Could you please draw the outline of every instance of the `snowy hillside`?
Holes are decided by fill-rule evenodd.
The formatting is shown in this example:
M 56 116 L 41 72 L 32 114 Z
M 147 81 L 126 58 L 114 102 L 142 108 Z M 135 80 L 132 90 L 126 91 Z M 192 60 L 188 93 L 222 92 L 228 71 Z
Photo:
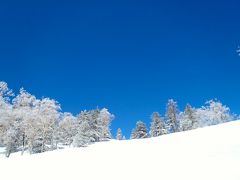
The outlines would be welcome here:
M 167 135 L 155 138 L 136 140 L 118 141 L 114 140 L 107 142 L 97 143 L 86 148 L 81 148 L 67 149 L 39 154 L 21 156 L 18 154 L 14 154 L 8 159 L 1 155 L 0 160 L 0 176 L 2 180 L 11 180 L 15 179 L 34 180 L 54 179 L 59 180 L 77 180 L 81 179 L 86 180 L 94 180 L 98 179 L 111 180 L 125 180 L 129 179 L 138 180 L 155 179 L 174 180 L 178 179 L 189 180 L 240 180 L 240 121 L 236 121 L 215 126 L 184 132 Z

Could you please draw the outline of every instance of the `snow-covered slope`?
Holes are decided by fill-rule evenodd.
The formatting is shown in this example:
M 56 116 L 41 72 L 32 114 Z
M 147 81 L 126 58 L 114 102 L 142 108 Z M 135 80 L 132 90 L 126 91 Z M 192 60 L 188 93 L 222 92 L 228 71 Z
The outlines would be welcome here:
M 43 179 L 70 180 L 94 180 L 98 179 L 109 180 L 124 180 L 131 179 L 138 180 L 155 179 L 174 180 L 178 179 L 189 180 L 240 180 L 240 121 L 236 121 L 219 125 L 196 130 L 168 135 L 156 138 L 138 140 L 124 141 L 113 141 L 94 144 L 86 148 L 67 149 L 35 155 L 27 155 L 21 156 L 14 154 L 8 159 L 0 156 L 0 180 L 6 180 L 20 179 L 29 180 Z

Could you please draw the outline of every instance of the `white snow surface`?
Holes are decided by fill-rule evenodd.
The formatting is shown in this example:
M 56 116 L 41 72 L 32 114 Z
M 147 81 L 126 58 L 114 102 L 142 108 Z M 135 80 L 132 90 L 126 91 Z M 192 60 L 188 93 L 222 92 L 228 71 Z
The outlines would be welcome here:
M 11 155 L 10 158 L 5 158 L 4 155 L 0 155 L 0 180 L 22 180 L 43 180 L 47 179 L 66 180 L 95 180 L 99 179 L 108 180 L 129 180 L 127 179 L 140 180 L 153 179 L 176 180 L 180 179 L 185 180 L 240 180 L 240 121 L 235 121 L 227 123 L 195 130 L 167 135 L 155 138 L 119 141 L 115 140 L 95 144 L 85 148 L 71 148 L 38 154 L 30 155 L 26 154 L 22 156 L 17 153 Z

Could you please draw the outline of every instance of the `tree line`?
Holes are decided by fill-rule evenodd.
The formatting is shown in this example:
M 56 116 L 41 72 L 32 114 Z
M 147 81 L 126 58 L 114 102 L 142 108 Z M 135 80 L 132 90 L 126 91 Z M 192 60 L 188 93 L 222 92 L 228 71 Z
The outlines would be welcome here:
M 6 148 L 5 156 L 9 157 L 11 153 L 21 151 L 22 155 L 26 151 L 31 154 L 36 153 L 40 153 L 68 146 L 79 147 L 83 147 L 96 142 L 105 141 L 112 139 L 110 127 L 112 121 L 115 117 L 106 108 L 81 111 L 78 115 L 74 116 L 71 112 L 62 112 L 60 104 L 55 100 L 48 98 L 39 99 L 22 88 L 16 96 L 9 87 L 7 83 L 0 81 L 0 145 Z M 151 117 L 151 124 L 149 132 L 146 125 L 143 121 L 138 121 L 135 128 L 132 131 L 130 139 L 137 139 L 155 137 L 171 133 L 190 130 L 206 126 L 213 125 L 233 120 L 235 119 L 235 115 L 231 114 L 230 109 L 219 101 L 215 100 L 208 101 L 205 106 L 199 108 L 195 108 L 188 104 L 183 112 L 180 112 L 176 101 L 170 99 L 167 104 L 165 116 L 161 116 L 158 112 L 154 112 Z M 117 131 L 116 140 L 122 140 L 127 139 L 123 135 L 120 127 Z
M 231 113 L 229 108 L 221 103 L 220 101 L 216 100 L 211 100 L 206 102 L 206 105 L 199 108 L 195 108 L 188 104 L 186 106 L 183 112 L 179 112 L 177 102 L 170 98 L 167 103 L 165 116 L 162 117 L 158 112 L 153 112 L 151 119 L 151 124 L 149 132 L 146 125 L 143 121 L 138 121 L 135 128 L 132 131 L 130 139 L 138 139 L 151 137 L 155 137 L 167 134 L 178 132 L 191 130 L 207 126 L 215 125 L 226 122 L 234 120 L 238 117 Z M 117 139 L 121 139 L 121 131 L 119 128 L 118 132 Z
M 111 139 L 110 125 L 114 116 L 105 108 L 101 109 L 97 108 L 93 110 L 80 112 L 77 116 L 72 115 L 71 113 L 61 112 L 61 108 L 59 103 L 53 99 L 47 98 L 38 99 L 33 95 L 21 88 L 19 94 L 15 97 L 12 90 L 8 88 L 7 82 L 0 82 L 0 145 L 6 147 L 6 156 L 9 157 L 11 153 L 19 151 L 33 153 L 39 153 L 59 148 L 62 146 L 68 146 L 81 147 L 95 142 L 104 141 Z

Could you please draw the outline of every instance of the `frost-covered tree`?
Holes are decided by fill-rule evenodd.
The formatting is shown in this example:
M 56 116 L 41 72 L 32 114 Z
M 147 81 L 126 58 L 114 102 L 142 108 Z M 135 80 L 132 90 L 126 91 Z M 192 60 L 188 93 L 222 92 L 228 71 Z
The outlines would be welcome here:
M 19 141 L 18 137 L 19 133 L 18 128 L 18 124 L 11 124 L 5 133 L 3 137 L 4 139 L 4 143 L 6 146 L 6 157 L 9 157 L 11 153 L 16 152 L 19 145 Z
M 91 127 L 91 122 L 90 117 L 91 119 L 90 112 L 86 111 L 82 111 L 79 115 L 77 119 L 77 132 L 73 139 L 73 146 L 78 147 L 82 147 L 87 145 L 92 141 L 96 141 L 94 140 L 96 139 L 91 136 L 95 136 L 95 132 L 92 132 Z
M 14 114 L 11 108 L 10 112 L 9 117 L 5 123 L 5 130 L 2 137 L 3 141 L 3 143 L 6 147 L 6 157 L 9 157 L 12 152 L 16 152 L 20 146 L 21 140 L 21 138 L 20 138 L 22 134 L 21 127 L 21 123 L 19 119 L 15 119 Z
M 3 146 L 4 142 L 3 144 L 4 139 L 4 135 L 7 131 L 10 126 L 10 123 L 13 119 L 13 114 L 12 105 L 1 96 L 0 97 L 0 144 L 2 144 Z
M 112 120 L 113 120 L 114 116 L 107 110 L 109 109 L 103 108 L 104 109 L 100 110 L 98 119 L 98 123 L 101 127 L 102 125 L 102 132 L 100 138 L 101 141 L 103 141 L 111 139 L 110 125 Z
M 88 120 L 90 127 L 89 131 L 90 137 L 90 142 L 99 142 L 103 136 L 103 127 L 101 119 L 99 118 L 100 112 L 100 111 L 97 107 L 97 109 L 89 111 L 88 116 Z
M 187 104 L 185 109 L 183 113 L 180 113 L 179 118 L 180 120 L 179 124 L 180 122 L 179 129 L 181 131 L 185 131 L 198 128 L 198 120 L 196 116 L 196 110 L 189 104 Z
M 19 93 L 15 98 L 11 89 L 9 89 L 7 83 L 0 81 L 0 146 L 4 145 L 6 148 L 6 156 L 9 157 L 12 152 L 23 150 L 22 152 L 27 149 L 30 153 L 37 153 L 56 148 L 58 143 L 80 147 L 96 142 L 107 140 L 111 138 L 110 124 L 114 117 L 106 108 L 87 111 L 83 111 L 76 117 L 69 113 L 60 113 L 60 105 L 54 100 L 48 98 L 38 99 L 22 88 Z M 205 106 L 197 109 L 188 104 L 185 109 L 184 112 L 178 113 L 177 104 L 174 100 L 169 100 L 167 106 L 166 119 L 167 125 L 161 118 L 158 112 L 153 113 L 150 131 L 151 138 L 167 133 L 167 131 L 172 132 L 184 131 L 194 129 L 200 127 L 217 124 L 233 120 L 234 116 L 230 113 L 230 109 L 219 101 L 215 100 L 208 101 Z M 131 139 L 148 138 L 147 126 L 141 121 L 136 123 L 136 127 L 132 132 Z M 116 138 L 120 140 L 125 138 L 122 134 L 121 129 L 118 129 L 117 136 Z
M 119 127 L 117 130 L 117 132 L 116 139 L 119 140 L 123 140 L 123 136 L 122 131 Z
M 158 112 L 154 112 L 152 115 L 152 120 L 150 130 L 150 136 L 152 137 L 156 137 L 167 133 L 167 129 L 166 129 L 164 121 L 162 120 L 159 113 Z
M 38 115 L 39 113 L 38 119 L 39 135 L 38 140 L 38 144 L 42 145 L 41 146 L 40 152 L 43 152 L 50 148 L 45 145 L 47 144 L 51 146 L 51 148 L 53 148 L 55 139 L 54 138 L 54 134 L 56 127 L 57 129 L 57 124 L 59 120 L 60 115 L 59 110 L 61 109 L 59 103 L 54 100 L 47 98 L 43 98 L 39 103 L 37 107 Z
M 76 147 L 80 147 L 85 146 L 91 143 L 99 141 L 102 134 L 102 129 L 99 122 L 98 123 L 99 117 L 99 113 L 100 113 L 99 109 L 95 109 L 97 110 L 86 111 L 82 111 L 79 115 L 77 121 L 78 125 L 77 126 L 77 133 L 75 137 L 74 138 L 73 145 Z
M 14 94 L 12 90 L 10 89 L 9 88 L 7 83 L 3 81 L 0 81 L 0 98 L 4 100 L 2 101 L 9 102 L 10 98 L 10 97 L 14 96 Z
M 97 109 L 89 111 L 84 111 L 80 113 L 77 120 L 78 124 L 76 137 L 75 135 L 74 140 L 74 146 L 84 146 L 91 143 L 107 140 L 111 138 L 110 127 L 111 120 L 113 119 L 113 115 L 105 108 L 101 110 Z
M 19 133 L 19 122 L 15 119 L 13 111 L 12 104 L 10 103 L 10 99 L 13 95 L 12 90 L 8 88 L 8 87 L 7 83 L 1 81 L 0 84 L 0 142 L 1 144 L 6 146 L 6 156 L 9 157 L 11 153 L 16 151 L 19 145 L 19 139 L 18 141 Z
M 63 113 L 62 118 L 63 119 L 59 122 L 58 135 L 59 142 L 63 144 L 64 145 L 71 145 L 73 141 L 74 136 L 77 134 L 77 118 L 70 113 Z
M 207 126 L 214 125 L 230 121 L 234 119 L 233 115 L 230 112 L 230 108 L 229 108 L 221 103 L 220 101 L 216 100 L 211 100 L 206 102 L 206 106 L 198 109 L 197 108 L 196 115 L 199 121 L 199 126 L 202 127 Z
M 177 102 L 176 103 L 173 99 L 169 99 L 171 100 L 168 100 L 167 107 L 166 116 L 167 126 L 170 133 L 178 132 L 179 131 L 178 126 L 179 126 L 177 117 L 178 113 Z
M 33 95 L 32 95 L 22 88 L 17 96 L 12 99 L 13 93 L 8 87 L 7 83 L 0 81 L 0 145 L 6 146 L 6 156 L 9 156 L 13 152 L 21 150 L 24 152 L 27 148 L 30 153 L 37 153 L 56 148 L 58 143 L 66 145 L 84 146 L 91 143 L 107 140 L 111 138 L 110 127 L 111 122 L 114 116 L 105 108 L 82 112 L 77 118 L 70 113 L 60 113 L 60 105 L 54 100 L 48 98 L 38 99 Z
M 36 134 L 36 132 L 31 132 L 36 130 L 35 126 L 36 127 L 33 123 L 37 124 L 35 120 L 36 114 L 32 113 L 34 112 L 33 109 L 35 108 L 37 101 L 36 97 L 32 95 L 22 88 L 21 87 L 19 95 L 16 96 L 13 100 L 13 106 L 15 118 L 17 119 L 20 124 L 19 129 L 20 127 L 20 136 L 19 138 L 21 142 L 22 146 L 22 153 L 24 152 L 27 141 L 30 147 L 31 141 L 34 137 L 31 136 L 34 134 Z
M 146 125 L 143 121 L 138 121 L 136 124 L 136 128 L 132 130 L 131 137 L 131 139 L 137 139 L 148 138 L 148 133 Z

